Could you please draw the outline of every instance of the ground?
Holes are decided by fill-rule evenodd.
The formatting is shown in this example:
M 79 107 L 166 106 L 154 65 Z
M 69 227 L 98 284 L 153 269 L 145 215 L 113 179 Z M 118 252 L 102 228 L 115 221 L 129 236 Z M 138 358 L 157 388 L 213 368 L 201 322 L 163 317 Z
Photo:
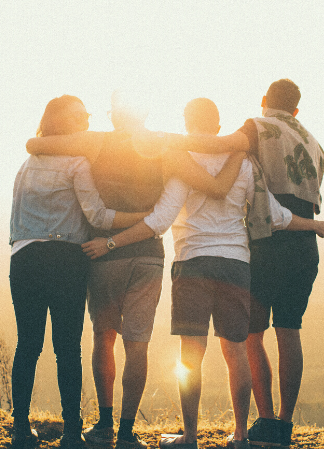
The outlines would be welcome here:
M 62 420 L 47 413 L 33 413 L 31 419 L 32 425 L 37 429 L 39 436 L 39 441 L 37 448 L 42 449 L 59 447 L 59 439 L 62 433 L 63 425 Z M 220 422 L 212 423 L 201 423 L 198 435 L 198 444 L 201 449 L 218 449 L 226 447 L 226 438 L 233 430 L 233 423 Z M 303 427 L 295 426 L 293 432 L 292 443 L 290 447 L 292 449 L 302 448 L 307 449 L 319 448 L 324 449 L 324 429 L 320 429 L 315 427 Z M 176 433 L 180 426 L 170 423 L 148 425 L 139 423 L 135 429 L 139 436 L 143 439 L 153 448 L 157 448 L 161 433 Z M 11 439 L 10 434 L 12 426 L 12 417 L 6 412 L 0 410 L 0 448 L 11 448 Z

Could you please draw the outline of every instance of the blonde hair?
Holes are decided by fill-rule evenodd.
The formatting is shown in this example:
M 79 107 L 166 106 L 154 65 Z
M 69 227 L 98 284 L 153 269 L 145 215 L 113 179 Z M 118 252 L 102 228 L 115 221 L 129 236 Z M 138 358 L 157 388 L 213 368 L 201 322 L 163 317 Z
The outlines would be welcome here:
M 59 116 L 62 111 L 68 106 L 73 103 L 78 102 L 83 105 L 84 105 L 82 101 L 77 97 L 68 95 L 63 95 L 63 96 L 52 99 L 47 105 L 35 135 L 38 137 L 43 137 L 51 135 L 57 134 L 55 126 L 55 118 Z M 68 129 L 66 133 L 70 133 Z

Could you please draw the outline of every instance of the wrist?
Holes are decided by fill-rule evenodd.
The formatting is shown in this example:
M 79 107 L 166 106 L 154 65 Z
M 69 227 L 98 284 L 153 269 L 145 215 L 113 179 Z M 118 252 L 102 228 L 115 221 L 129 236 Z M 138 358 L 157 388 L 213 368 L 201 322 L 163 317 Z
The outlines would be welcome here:
M 311 226 L 311 230 L 315 232 L 316 234 L 318 230 L 318 222 L 315 220 L 310 220 L 312 221 Z
M 109 237 L 107 240 L 106 244 L 108 251 L 109 252 L 113 250 L 114 248 L 115 250 L 116 244 L 112 237 Z

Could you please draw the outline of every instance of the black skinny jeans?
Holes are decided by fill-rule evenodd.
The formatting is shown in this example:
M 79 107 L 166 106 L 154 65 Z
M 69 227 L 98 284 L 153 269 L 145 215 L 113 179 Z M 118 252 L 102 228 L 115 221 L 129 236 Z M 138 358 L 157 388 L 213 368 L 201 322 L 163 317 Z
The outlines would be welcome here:
M 28 245 L 12 256 L 10 270 L 10 286 L 17 324 L 18 340 L 13 366 L 12 375 L 13 416 L 25 420 L 28 416 L 37 362 L 43 346 L 47 314 L 49 308 L 51 314 L 53 347 L 56 355 L 58 383 L 61 397 L 62 415 L 64 420 L 78 420 L 80 416 L 80 407 L 82 380 L 81 351 L 81 339 L 83 328 L 89 262 L 82 252 L 80 245 L 63 242 L 52 241 L 48 242 L 35 242 Z

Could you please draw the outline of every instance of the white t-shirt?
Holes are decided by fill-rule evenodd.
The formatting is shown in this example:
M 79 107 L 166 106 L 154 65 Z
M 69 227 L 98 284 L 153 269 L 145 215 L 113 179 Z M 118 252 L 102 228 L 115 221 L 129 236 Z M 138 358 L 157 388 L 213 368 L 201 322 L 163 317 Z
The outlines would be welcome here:
M 215 200 L 198 191 L 193 189 L 174 177 L 168 181 L 162 194 L 152 213 L 143 220 L 158 236 L 162 234 L 173 224 L 172 229 L 175 252 L 175 261 L 181 261 L 200 256 L 215 256 L 235 259 L 247 262 L 251 259 L 248 244 L 248 234 L 243 221 L 246 214 L 246 200 L 252 203 L 254 195 L 254 182 L 251 161 L 244 159 L 238 176 L 232 188 L 224 200 Z M 269 191 L 269 199 L 273 230 L 285 229 L 289 224 L 292 218 L 292 213 L 280 205 Z M 214 155 L 191 153 L 193 158 L 211 174 L 215 176 L 219 173 L 228 157 L 228 154 Z

